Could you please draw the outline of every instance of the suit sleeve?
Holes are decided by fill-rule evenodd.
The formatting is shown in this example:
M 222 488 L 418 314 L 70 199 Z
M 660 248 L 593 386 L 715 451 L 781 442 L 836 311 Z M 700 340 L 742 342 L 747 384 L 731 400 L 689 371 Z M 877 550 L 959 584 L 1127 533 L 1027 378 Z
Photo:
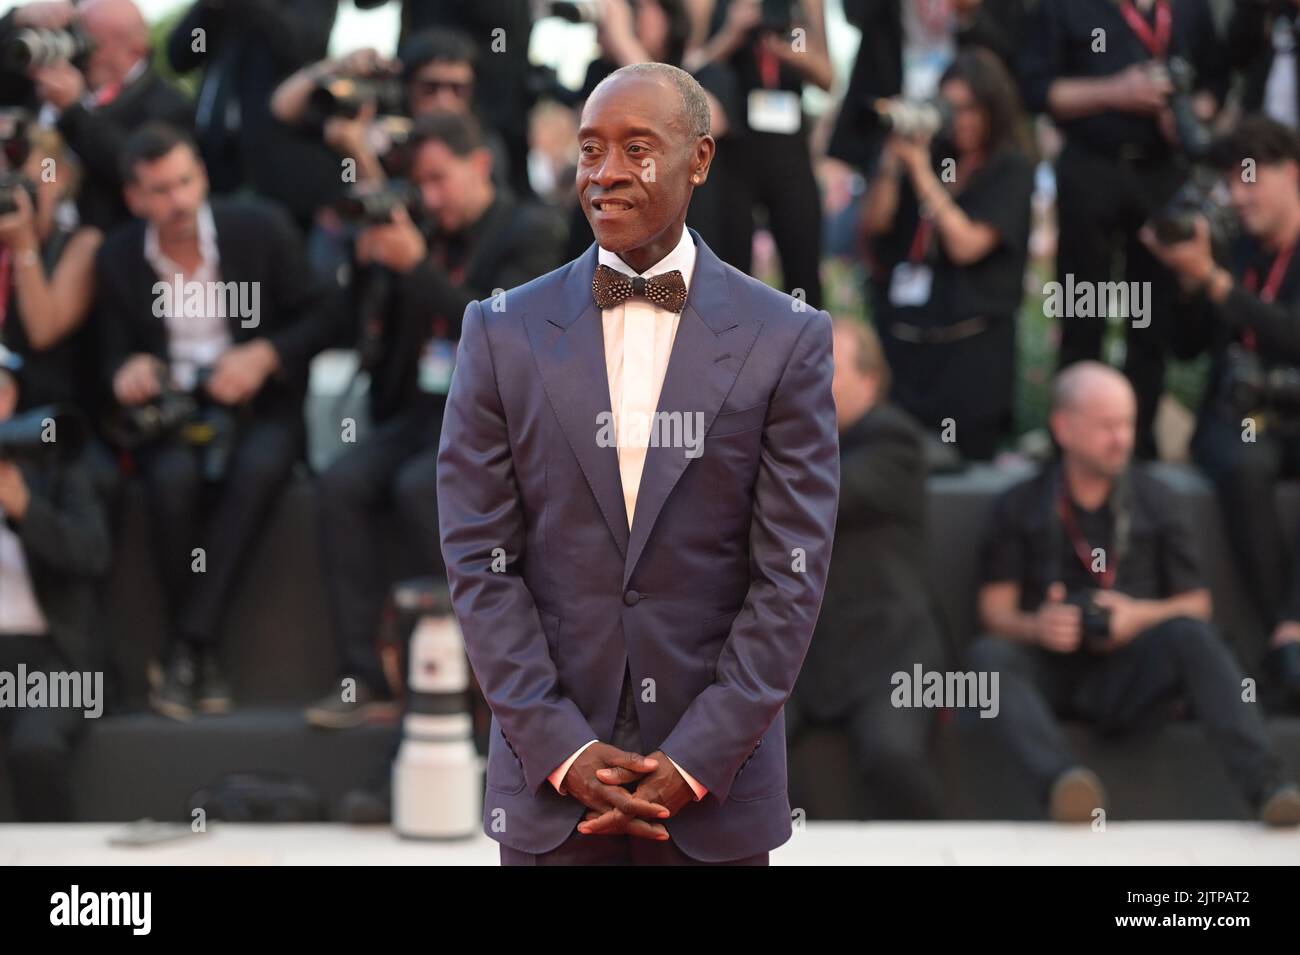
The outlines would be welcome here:
M 556 767 L 587 742 L 598 737 L 576 704 L 562 693 L 536 604 L 519 572 L 525 544 L 525 519 L 513 462 L 506 418 L 480 302 L 474 301 L 467 307 L 440 438 L 436 470 L 440 536 L 452 599 L 473 669 L 491 709 L 521 761 L 527 785 L 534 796 Z M 505 554 L 505 570 L 494 571 L 494 550 Z
M 688 769 L 721 802 L 725 802 L 741 765 L 756 748 L 788 699 L 805 657 L 822 602 L 836 521 L 840 474 L 836 415 L 832 392 L 832 327 L 829 313 L 818 310 L 803 327 L 769 405 L 754 496 L 750 535 L 751 581 L 744 606 L 736 618 L 719 658 L 716 680 L 695 698 L 660 747 L 672 760 Z

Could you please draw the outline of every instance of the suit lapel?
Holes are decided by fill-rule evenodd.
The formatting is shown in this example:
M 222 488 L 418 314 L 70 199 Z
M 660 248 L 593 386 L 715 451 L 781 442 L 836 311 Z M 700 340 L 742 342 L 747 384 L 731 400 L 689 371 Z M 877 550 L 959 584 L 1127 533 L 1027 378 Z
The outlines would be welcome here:
M 596 440 L 602 422 L 609 421 L 611 408 L 601 315 L 590 294 L 597 261 L 597 246 L 594 242 L 566 273 L 559 308 L 552 314 L 529 314 L 524 320 L 547 395 L 625 562 L 623 585 L 627 584 L 665 502 L 690 460 L 685 447 L 650 444 L 639 486 L 633 526 L 629 532 L 616 447 L 611 443 L 601 447 Z M 698 441 L 706 433 L 731 388 L 762 324 L 755 320 L 737 321 L 730 306 L 725 267 L 694 230 L 689 230 L 696 245 L 696 262 L 684 311 L 679 322 L 657 408 L 660 417 L 676 412 L 681 420 L 699 413 L 702 429 L 688 433 Z M 665 427 L 664 435 L 676 430 Z

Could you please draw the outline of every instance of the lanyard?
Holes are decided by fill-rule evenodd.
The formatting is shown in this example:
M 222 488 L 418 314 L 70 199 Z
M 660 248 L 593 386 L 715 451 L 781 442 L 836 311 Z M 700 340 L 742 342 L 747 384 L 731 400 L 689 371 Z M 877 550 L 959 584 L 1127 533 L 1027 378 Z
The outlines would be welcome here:
M 1266 304 L 1273 304 L 1289 267 L 1297 241 L 1294 239 L 1280 250 L 1274 260 L 1263 288 L 1258 291 L 1258 297 Z M 1241 336 L 1243 344 L 1253 352 L 1256 348 L 1256 336 L 1253 328 L 1245 328 Z M 1248 271 L 1244 283 L 1249 291 L 1256 293 L 1258 284 L 1258 272 L 1253 268 Z
M 1097 572 L 1092 569 L 1093 556 L 1087 540 L 1079 527 L 1072 503 L 1062 480 L 1060 495 L 1058 499 L 1058 507 L 1061 519 L 1077 555 L 1085 568 L 1102 589 L 1109 589 L 1114 586 L 1118 565 L 1118 554 L 1111 554 L 1106 561 L 1105 571 Z
M 763 45 L 761 35 L 755 41 L 754 50 L 761 81 L 765 89 L 775 89 L 779 82 L 780 63 L 777 57 Z
M 1162 60 L 1167 56 L 1172 32 L 1172 11 L 1168 0 L 1156 0 L 1155 15 L 1155 26 L 1154 31 L 1146 20 L 1138 11 L 1131 0 L 1122 0 L 1120 8 L 1122 14 L 1131 29 L 1155 59 Z

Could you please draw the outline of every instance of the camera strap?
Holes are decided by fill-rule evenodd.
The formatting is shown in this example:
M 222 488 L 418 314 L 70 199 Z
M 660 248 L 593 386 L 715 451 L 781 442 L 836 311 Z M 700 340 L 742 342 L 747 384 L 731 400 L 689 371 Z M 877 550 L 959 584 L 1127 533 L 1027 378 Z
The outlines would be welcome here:
M 1156 0 L 1154 29 L 1136 8 L 1132 0 L 1122 0 L 1120 7 L 1121 12 L 1128 25 L 1139 40 L 1156 60 L 1163 60 L 1167 57 L 1172 33 L 1172 12 L 1169 0 Z
M 1273 304 L 1288 271 L 1295 250 L 1296 240 L 1294 239 L 1280 250 L 1274 259 L 1264 286 L 1259 288 L 1258 271 L 1253 267 L 1247 271 L 1243 281 L 1244 286 L 1266 304 Z M 1242 343 L 1248 349 L 1254 352 L 1257 348 L 1256 334 L 1252 328 L 1244 328 L 1241 334 Z
M 1093 570 L 1093 553 L 1088 541 L 1079 526 L 1074 507 L 1067 490 L 1063 466 L 1059 461 L 1054 470 L 1049 518 L 1049 584 L 1060 579 L 1059 551 L 1062 529 L 1069 536 L 1074 550 L 1084 568 L 1101 589 L 1110 589 L 1114 587 L 1120 562 L 1127 552 L 1131 527 L 1128 503 L 1129 483 L 1127 470 L 1116 480 L 1110 497 L 1114 518 L 1114 537 L 1110 554 L 1104 554 L 1105 570 L 1098 572 Z

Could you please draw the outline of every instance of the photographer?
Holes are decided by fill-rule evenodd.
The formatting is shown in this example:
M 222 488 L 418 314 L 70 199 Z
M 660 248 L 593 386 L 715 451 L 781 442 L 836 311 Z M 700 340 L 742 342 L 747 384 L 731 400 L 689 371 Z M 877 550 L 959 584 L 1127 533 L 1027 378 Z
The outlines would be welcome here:
M 1263 113 L 1295 130 L 1300 124 L 1300 74 L 1297 70 L 1297 28 L 1300 23 L 1300 0 L 1236 0 L 1227 27 L 1228 54 L 1232 68 L 1243 73 L 1240 96 L 1242 113 Z
M 383 541 L 374 511 L 390 502 L 400 516 L 409 549 L 411 575 L 441 574 L 435 480 L 437 445 L 462 317 L 469 303 L 522 284 L 560 265 L 564 229 L 554 213 L 492 183 L 492 159 L 481 128 L 471 114 L 430 114 L 417 121 L 413 135 L 412 185 L 418 197 L 410 211 L 398 204 L 383 221 L 366 223 L 357 240 L 356 257 L 364 271 L 356 285 L 359 347 L 363 368 L 370 373 L 370 406 L 376 432 L 342 457 L 320 478 L 318 526 L 341 675 L 358 681 L 354 701 L 334 692 L 306 711 L 307 720 L 324 727 L 348 727 L 392 706 L 375 641 L 391 580 L 383 574 Z
M 1189 530 L 1179 516 L 1169 490 L 1142 467 L 1131 465 L 1137 407 L 1132 387 L 1118 372 L 1096 362 L 1081 362 L 1060 372 L 1053 386 L 1051 430 L 1060 448 L 1059 459 L 1001 495 L 993 510 L 978 601 L 981 623 L 988 633 L 968 648 L 969 667 L 1000 674 L 1000 714 L 988 724 L 1029 775 L 1055 821 L 1087 822 L 1107 801 L 1097 775 L 1079 764 L 1053 714 L 1089 720 L 1104 737 L 1147 725 L 1169 715 L 1173 701 L 1185 696 L 1250 807 L 1269 825 L 1300 825 L 1300 788 L 1285 779 L 1256 702 L 1242 700 L 1242 673 L 1211 623 L 1211 597 L 1201 577 Z
M 23 359 L 24 379 L 20 409 L 57 402 L 75 402 L 90 410 L 98 397 L 81 364 L 93 358 L 84 323 L 94 300 L 94 258 L 103 234 L 94 227 L 69 228 L 55 219 L 55 207 L 76 192 L 77 179 L 70 164 L 63 176 L 52 182 L 39 176 L 43 160 L 63 161 L 63 151 L 56 132 L 31 130 L 20 110 L 0 110 L 0 210 L 0 299 L 0 345 Z
M 136 443 L 135 459 L 147 488 L 158 560 L 169 605 L 171 634 L 164 671 L 155 684 L 150 703 L 162 714 L 186 720 L 196 707 L 217 713 L 230 707 L 229 693 L 215 655 L 221 622 L 238 575 L 272 504 L 301 454 L 304 428 L 302 413 L 309 359 L 331 339 L 337 317 L 330 290 L 313 278 L 292 223 L 277 209 L 261 202 L 208 200 L 205 170 L 192 140 L 176 129 L 154 124 L 136 131 L 126 145 L 122 162 L 128 203 L 139 219 L 109 234 L 97 258 L 106 375 Z M 203 565 L 196 568 L 195 548 L 202 548 Z
M 1300 280 L 1300 260 L 1293 253 L 1300 236 L 1300 135 L 1275 120 L 1257 116 L 1242 120 L 1235 132 L 1217 141 L 1212 154 L 1223 173 L 1241 233 L 1230 254 L 1230 268 L 1216 264 L 1208 220 L 1198 215 L 1193 221 L 1192 239 L 1162 244 L 1153 228 L 1144 229 L 1143 239 L 1178 278 L 1188 297 L 1180 310 L 1178 346 L 1184 358 L 1206 349 L 1211 353 L 1210 374 L 1192 446 L 1194 458 L 1215 483 L 1238 564 L 1255 604 L 1272 632 L 1264 665 L 1295 708 L 1300 708 L 1300 566 L 1292 560 L 1277 517 L 1275 489 L 1281 479 L 1300 476 Z
M 1066 140 L 1056 166 L 1059 227 L 1058 280 L 1096 289 L 1116 278 L 1150 289 L 1149 312 L 1137 327 L 1126 321 L 1125 371 L 1135 387 L 1138 403 L 1137 456 L 1148 460 L 1157 456 L 1153 426 L 1162 389 L 1173 292 L 1166 274 L 1136 237 L 1141 225 L 1173 196 L 1184 178 L 1181 150 L 1191 146 L 1189 124 L 1176 122 L 1174 108 L 1206 120 L 1223 101 L 1229 77 L 1208 0 L 1040 0 L 1027 28 L 1020 63 L 1023 90 L 1029 109 L 1050 114 Z M 1108 315 L 1063 317 L 1060 324 L 1059 367 L 1101 356 Z M 1194 71 L 1194 90 L 1175 90 L 1174 79 L 1184 75 L 1183 65 Z M 1123 259 L 1123 275 L 1113 275 L 1117 259 Z
M 215 194 L 235 193 L 245 188 L 283 204 L 304 234 L 309 230 L 315 209 L 341 193 L 338 161 L 323 144 L 280 123 L 271 115 L 270 100 L 275 87 L 293 71 L 325 57 L 337 10 L 337 0 L 197 0 L 175 25 L 167 41 L 167 56 L 174 71 L 180 76 L 202 68 L 203 73 L 195 105 L 194 126 Z M 202 47 L 196 45 L 196 35 L 205 38 Z
M 152 119 L 184 126 L 190 122 L 192 107 L 183 95 L 160 77 L 152 65 L 148 26 L 132 0 L 86 0 L 74 9 L 70 3 L 45 8 L 38 22 L 63 32 L 68 48 L 79 52 L 70 59 L 59 58 L 47 33 L 44 42 L 26 43 L 27 73 L 33 81 L 37 100 L 44 106 L 43 121 L 57 117 L 57 129 L 84 169 L 84 181 L 77 201 L 81 222 L 104 230 L 130 218 L 122 198 L 118 162 L 123 142 L 131 130 Z M 0 35 L 0 46 L 9 56 L 20 35 Z M 21 27 L 28 19 L 19 7 L 14 24 Z M 61 8 L 67 19 L 56 15 Z
M 0 670 L 16 675 L 19 665 L 28 673 L 103 672 L 104 663 L 94 641 L 94 625 L 97 618 L 96 582 L 109 567 L 109 535 L 103 510 L 84 467 L 75 456 L 64 456 L 58 446 L 66 423 L 58 421 L 53 444 L 16 459 L 11 441 L 20 386 L 14 374 L 0 367 Z M 24 822 L 71 821 L 74 813 L 71 750 L 86 728 L 85 710 L 54 706 L 10 708 L 0 705 L 0 732 L 7 750 L 6 769 L 12 781 L 19 818 Z
M 894 375 L 895 401 L 928 428 L 939 432 L 954 422 L 956 444 L 967 459 L 990 460 L 1013 423 L 1016 318 L 1023 294 L 1034 167 L 1017 140 L 1021 119 L 1014 83 L 998 59 L 986 49 L 965 50 L 945 72 L 940 83 L 942 102 L 952 118 L 932 147 L 928 130 L 897 129 L 888 139 L 863 203 L 863 224 L 872 272 L 869 286 L 873 317 Z
M 783 289 L 798 296 L 811 308 L 821 308 L 822 292 L 820 273 L 822 220 L 822 202 L 814 173 L 809 142 L 811 125 L 803 115 L 802 96 L 806 81 L 829 92 L 834 79 L 827 44 L 823 0 L 790 0 L 786 3 L 765 3 L 760 0 L 720 0 L 714 7 L 710 38 L 700 50 L 687 53 L 686 66 L 693 72 L 709 62 L 728 66 L 736 79 L 736 115 L 728 117 L 730 134 L 718 142 L 711 175 L 720 188 L 719 208 L 724 210 L 723 232 L 714 248 L 720 258 L 744 272 L 752 271 L 754 209 L 763 208 L 780 260 Z

